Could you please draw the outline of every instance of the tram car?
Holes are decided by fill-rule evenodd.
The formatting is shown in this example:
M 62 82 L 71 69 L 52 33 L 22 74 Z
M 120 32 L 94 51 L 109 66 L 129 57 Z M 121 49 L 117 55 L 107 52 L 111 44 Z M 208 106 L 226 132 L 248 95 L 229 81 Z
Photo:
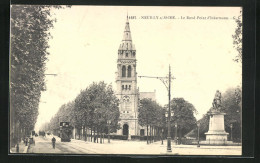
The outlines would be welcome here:
M 72 126 L 70 126 L 69 122 L 60 122 L 60 128 L 59 137 L 61 138 L 61 142 L 69 142 L 71 141 L 72 131 Z

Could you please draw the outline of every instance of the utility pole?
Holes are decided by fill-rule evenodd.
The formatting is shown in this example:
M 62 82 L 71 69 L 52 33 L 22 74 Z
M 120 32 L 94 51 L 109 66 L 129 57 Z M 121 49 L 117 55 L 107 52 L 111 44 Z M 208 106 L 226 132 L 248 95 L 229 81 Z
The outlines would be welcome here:
M 57 74 L 43 74 L 46 75 L 53 76 L 57 76 Z
M 167 143 L 167 152 L 172 152 L 171 147 L 171 134 L 170 136 L 171 128 L 170 124 L 171 114 L 170 102 L 171 100 L 171 80 L 176 78 L 172 77 L 170 64 L 169 67 L 169 75 L 165 77 L 161 77 L 145 76 L 137 76 L 141 78 L 143 77 L 144 78 L 153 78 L 161 80 L 167 89 L 168 93 L 169 100 L 168 117 L 168 128 Z
M 171 130 L 170 132 L 171 128 L 170 123 L 171 117 L 171 113 L 170 109 L 171 110 L 170 106 L 171 96 L 171 70 L 169 65 L 169 85 L 168 89 L 169 103 L 168 116 L 169 114 L 168 119 L 168 129 L 167 144 L 167 152 L 172 152 L 171 147 L 171 136 L 170 134 Z

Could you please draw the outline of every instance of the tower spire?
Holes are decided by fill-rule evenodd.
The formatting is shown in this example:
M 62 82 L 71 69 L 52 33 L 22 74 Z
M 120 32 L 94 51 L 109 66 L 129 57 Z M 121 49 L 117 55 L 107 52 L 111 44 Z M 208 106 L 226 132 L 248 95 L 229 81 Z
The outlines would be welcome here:
M 137 124 L 138 120 L 136 116 L 138 112 L 138 91 L 137 86 L 136 57 L 136 51 L 134 46 L 132 42 L 131 34 L 130 30 L 128 13 L 127 11 L 125 26 L 123 34 L 123 38 L 119 47 L 118 52 L 117 66 L 116 79 L 117 90 L 116 94 L 120 102 L 119 108 L 120 114 L 120 123 L 123 127 L 123 129 L 118 130 L 117 134 L 121 134 L 126 135 L 130 134 L 133 135 L 137 135 L 138 133 L 137 128 Z
M 123 38 L 119 48 L 119 50 L 135 50 L 135 48 L 133 44 L 132 45 L 132 40 L 130 28 L 128 16 L 128 10 L 127 13 L 127 18 L 124 31 L 123 36 Z

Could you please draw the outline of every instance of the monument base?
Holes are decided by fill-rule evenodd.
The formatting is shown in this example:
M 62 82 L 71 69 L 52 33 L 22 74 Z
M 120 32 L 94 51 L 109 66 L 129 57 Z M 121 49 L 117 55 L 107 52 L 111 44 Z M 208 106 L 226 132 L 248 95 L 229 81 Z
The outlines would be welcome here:
M 205 144 L 220 145 L 224 145 L 231 142 L 232 141 L 227 141 L 227 138 L 228 134 L 229 133 L 225 132 L 224 123 L 224 117 L 225 113 L 222 113 L 218 111 L 213 111 L 209 113 L 210 117 L 209 128 L 209 130 L 206 134 L 205 132 L 206 137 L 206 141 L 203 141 L 200 143 Z
M 208 139 L 210 140 L 200 141 L 200 145 L 207 145 L 211 146 L 209 145 L 218 146 L 224 146 L 228 145 L 232 146 L 239 145 L 239 143 L 233 143 L 232 141 L 218 140 L 212 140 Z
M 229 134 L 224 131 L 219 132 L 215 131 L 211 131 L 211 132 L 204 133 L 206 134 L 206 139 L 205 143 L 206 142 L 209 144 L 227 144 L 227 135 Z

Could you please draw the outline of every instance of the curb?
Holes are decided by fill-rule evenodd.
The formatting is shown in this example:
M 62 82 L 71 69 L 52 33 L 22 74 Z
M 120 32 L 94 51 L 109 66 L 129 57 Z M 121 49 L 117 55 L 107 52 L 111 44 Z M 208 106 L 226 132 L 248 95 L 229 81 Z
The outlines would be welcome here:
M 25 146 L 25 150 L 24 148 L 23 153 L 27 153 L 29 148 L 27 147 L 29 146 Z

